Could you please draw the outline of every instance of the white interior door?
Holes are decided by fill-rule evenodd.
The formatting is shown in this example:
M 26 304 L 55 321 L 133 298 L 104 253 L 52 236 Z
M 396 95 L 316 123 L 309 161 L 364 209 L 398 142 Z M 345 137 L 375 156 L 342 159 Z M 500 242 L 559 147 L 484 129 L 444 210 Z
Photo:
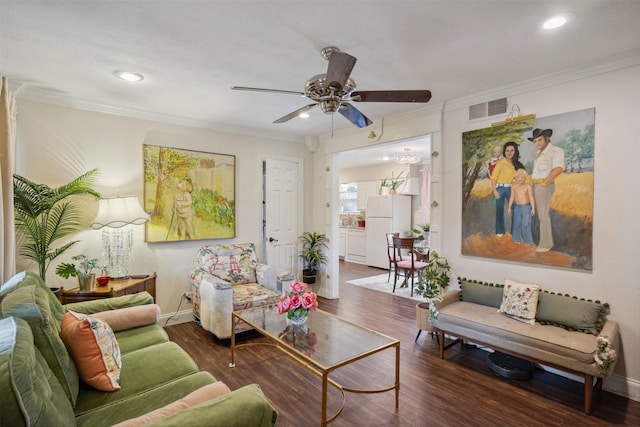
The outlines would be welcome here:
M 275 159 L 265 159 L 264 166 L 264 232 L 266 260 L 267 264 L 276 269 L 276 273 L 288 271 L 297 275 L 297 239 L 299 235 L 301 207 L 299 203 L 301 199 L 300 191 L 300 162 Z

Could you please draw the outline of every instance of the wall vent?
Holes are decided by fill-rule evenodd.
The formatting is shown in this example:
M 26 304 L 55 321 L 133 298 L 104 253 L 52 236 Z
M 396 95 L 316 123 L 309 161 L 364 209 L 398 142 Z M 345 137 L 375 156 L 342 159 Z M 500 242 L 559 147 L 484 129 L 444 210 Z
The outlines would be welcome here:
M 469 107 L 469 120 L 473 120 L 485 117 L 497 115 L 506 113 L 508 105 L 507 98 L 498 99 L 483 103 L 473 105 Z

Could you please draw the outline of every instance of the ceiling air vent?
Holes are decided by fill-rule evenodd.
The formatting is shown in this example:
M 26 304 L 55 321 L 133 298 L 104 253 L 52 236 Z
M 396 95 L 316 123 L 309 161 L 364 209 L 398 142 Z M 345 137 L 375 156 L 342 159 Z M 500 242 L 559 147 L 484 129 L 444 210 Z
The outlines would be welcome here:
M 508 104 L 507 98 L 502 98 L 487 102 L 473 105 L 469 107 L 469 120 L 473 120 L 485 117 L 497 115 L 506 113 Z

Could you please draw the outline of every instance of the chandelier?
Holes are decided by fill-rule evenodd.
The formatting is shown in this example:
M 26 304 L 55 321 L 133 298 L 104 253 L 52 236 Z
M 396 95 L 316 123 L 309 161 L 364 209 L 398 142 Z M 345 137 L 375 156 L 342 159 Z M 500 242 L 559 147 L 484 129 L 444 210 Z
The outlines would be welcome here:
M 410 148 L 405 148 L 403 152 L 395 155 L 394 160 L 396 163 L 405 164 L 403 165 L 413 164 L 417 163 L 421 161 L 421 154 L 416 152 L 412 152 Z

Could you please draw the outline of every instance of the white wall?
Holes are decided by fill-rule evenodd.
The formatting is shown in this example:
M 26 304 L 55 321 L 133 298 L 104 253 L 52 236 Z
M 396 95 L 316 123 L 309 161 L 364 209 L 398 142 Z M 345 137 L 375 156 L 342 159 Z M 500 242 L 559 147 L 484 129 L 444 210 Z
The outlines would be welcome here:
M 610 303 L 611 309 L 610 319 L 620 322 L 622 352 L 615 373 L 634 383 L 635 390 L 619 390 L 623 393 L 637 393 L 640 379 L 640 222 L 640 200 L 637 196 L 638 162 L 636 154 L 638 137 L 637 107 L 640 96 L 640 65 L 535 90 L 509 94 L 510 105 L 519 104 L 523 114 L 535 113 L 537 118 L 595 107 L 595 161 L 593 251 L 593 272 L 589 272 L 505 262 L 462 256 L 460 215 L 443 215 L 442 253 L 448 257 L 453 267 L 453 275 L 500 283 L 507 277 L 534 282 L 544 289 Z M 463 132 L 489 126 L 492 121 L 468 123 L 468 105 L 443 113 L 443 212 L 461 212 L 461 136 Z
M 55 187 L 66 183 L 90 169 L 99 168 L 100 175 L 95 189 L 105 196 L 135 194 L 143 201 L 143 144 L 236 155 L 236 238 L 228 240 L 207 240 L 164 243 L 144 243 L 144 226 L 135 227 L 135 245 L 130 272 L 134 274 L 157 272 L 157 300 L 164 315 L 175 312 L 178 308 L 182 293 L 189 290 L 188 273 L 192 268 L 197 248 L 205 244 L 231 242 L 255 242 L 259 251 L 261 238 L 262 172 L 260 160 L 266 156 L 277 156 L 281 158 L 303 158 L 308 166 L 311 162 L 311 154 L 303 143 L 284 142 L 234 134 L 226 134 L 205 130 L 155 122 L 26 101 L 18 101 L 17 173 L 33 181 Z M 60 262 L 69 260 L 71 256 L 83 253 L 89 256 L 101 258 L 101 231 L 91 230 L 88 225 L 97 212 L 97 202 L 90 201 L 82 205 L 86 209 L 83 230 L 70 237 L 82 242 L 53 262 L 47 274 L 47 283 L 51 286 L 72 287 L 72 283 L 55 275 L 55 266 Z M 35 265 L 25 264 L 25 260 L 18 260 L 18 268 L 37 271 Z M 305 168 L 305 182 L 311 182 L 310 175 L 311 166 Z M 190 310 L 184 301 L 179 311 Z M 311 190 L 305 190 L 305 196 L 310 194 Z
M 610 303 L 611 309 L 609 318 L 620 323 L 622 345 L 620 358 L 614 374 L 604 383 L 607 389 L 640 401 L 640 218 L 640 200 L 637 187 L 639 165 L 637 154 L 638 128 L 636 124 L 640 91 L 640 61 L 636 58 L 623 65 L 603 64 L 596 68 L 582 70 L 503 88 L 444 104 L 440 120 L 434 118 L 434 110 L 424 110 L 422 123 L 411 116 L 387 126 L 386 138 L 400 135 L 398 139 L 432 133 L 434 150 L 441 152 L 439 157 L 432 159 L 432 200 L 437 200 L 440 206 L 432 210 L 432 244 L 453 264 L 452 277 L 459 276 L 501 283 L 506 277 L 538 283 L 545 289 Z M 595 162 L 593 252 L 593 271 L 589 272 L 461 256 L 462 132 L 487 127 L 497 118 L 471 122 L 467 121 L 469 105 L 508 96 L 510 105 L 518 104 L 523 114 L 535 113 L 537 118 L 595 107 Z M 323 140 L 331 153 L 366 145 L 366 135 L 353 132 Z

